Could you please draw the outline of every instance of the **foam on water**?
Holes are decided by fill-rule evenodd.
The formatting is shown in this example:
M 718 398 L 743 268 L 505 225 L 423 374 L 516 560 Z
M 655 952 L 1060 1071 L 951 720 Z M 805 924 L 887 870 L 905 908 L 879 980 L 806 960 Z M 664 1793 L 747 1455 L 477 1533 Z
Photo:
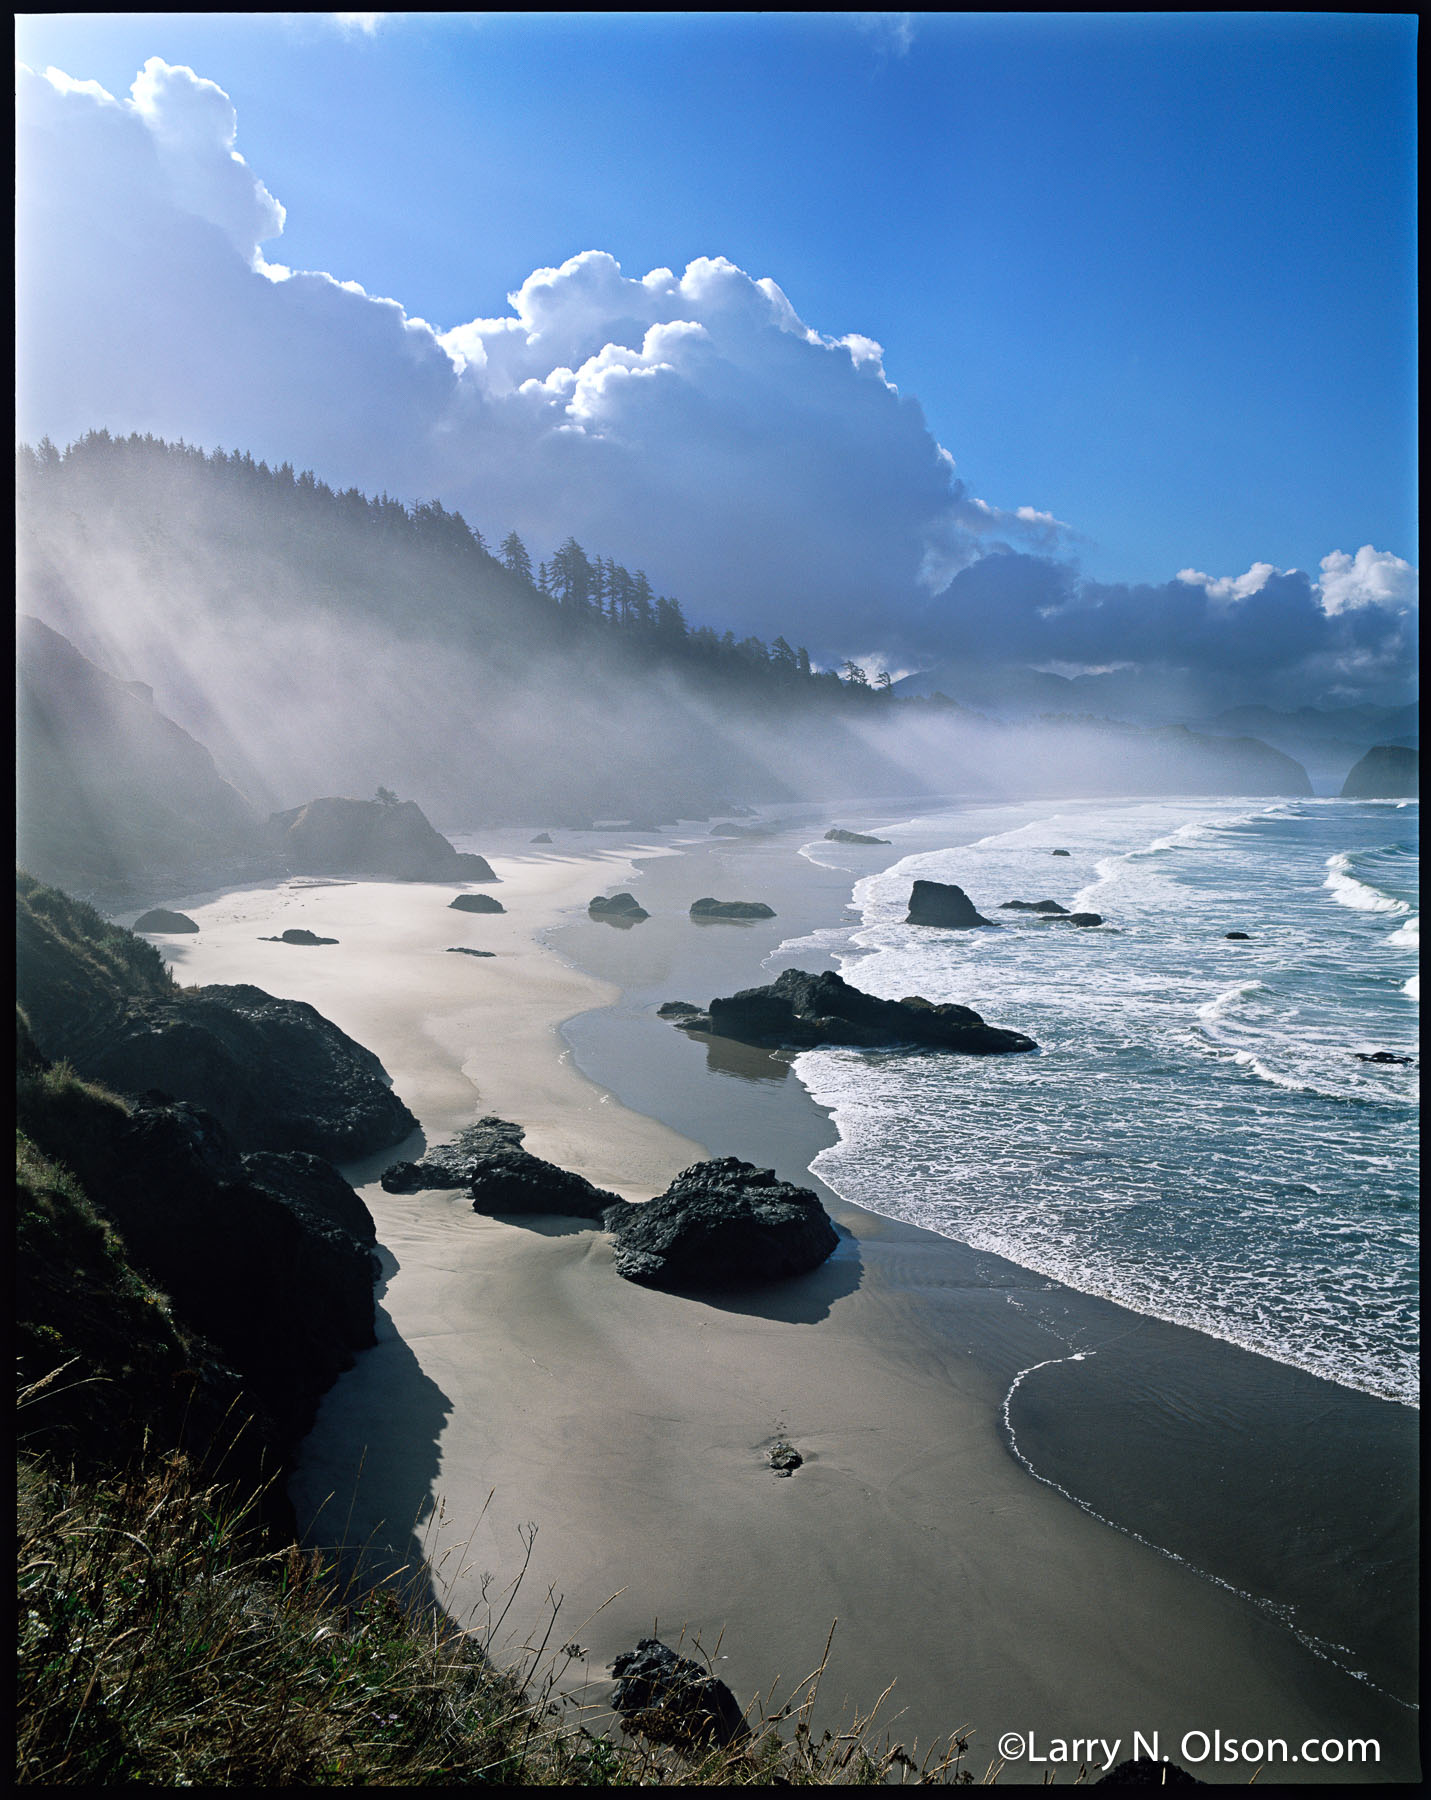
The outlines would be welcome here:
M 846 978 L 876 995 L 961 1002 L 1039 1042 L 1039 1055 L 979 1059 L 821 1050 L 800 1056 L 795 1068 L 837 1121 L 841 1140 L 815 1162 L 818 1174 L 854 1202 L 955 1236 L 1047 1275 L 1387 1397 L 1416 1401 L 1415 1066 L 1358 1060 L 1376 1051 L 1414 1055 L 1415 843 L 1380 844 L 1375 811 L 1355 803 L 1170 800 L 1037 812 L 958 847 L 921 850 L 854 884 L 860 923 L 802 940 L 841 961 Z M 903 922 L 914 877 L 958 883 L 1000 930 L 937 931 Z M 999 907 L 1012 897 L 1102 912 L 1104 927 L 1084 930 Z M 1378 900 L 1347 904 L 1328 871 Z M 1051 863 L 1052 844 L 1072 853 Z

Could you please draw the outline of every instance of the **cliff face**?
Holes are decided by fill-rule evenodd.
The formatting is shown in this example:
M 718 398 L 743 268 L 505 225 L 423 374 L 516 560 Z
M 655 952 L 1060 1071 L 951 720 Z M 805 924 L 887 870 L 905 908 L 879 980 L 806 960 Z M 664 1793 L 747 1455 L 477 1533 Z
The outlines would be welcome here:
M 135 1448 L 145 1432 L 216 1453 L 250 1413 L 258 1420 L 245 1455 L 286 1454 L 310 1427 L 319 1397 L 374 1337 L 375 1228 L 365 1205 L 329 1162 L 294 1143 L 302 1138 L 352 1153 L 401 1140 L 415 1123 L 384 1082 L 378 1061 L 315 1012 L 246 988 L 177 991 L 153 948 L 66 896 L 21 875 L 17 880 L 20 993 L 30 1015 L 20 1019 L 17 1087 L 22 1379 L 42 1384 L 25 1427 L 70 1455 L 90 1447 L 101 1462 Z M 207 1088 L 244 1129 L 237 1142 L 211 1112 L 152 1090 L 160 1073 L 175 1087 Z M 129 1099 L 95 1083 L 94 1074 L 114 1066 L 126 1077 Z M 57 1368 L 77 1362 L 81 1370 L 46 1382 Z M 357 1120 L 344 1110 L 356 1095 Z
M 287 1453 L 310 1428 L 319 1397 L 374 1337 L 375 1231 L 365 1205 L 329 1164 L 304 1155 L 239 1154 L 213 1118 L 184 1105 L 134 1105 L 58 1069 L 38 1049 L 18 1080 L 19 1330 L 22 1381 L 39 1382 L 73 1357 L 77 1362 L 21 1428 L 73 1456 L 100 1464 L 136 1451 L 146 1429 L 201 1453 L 221 1453 L 247 1419 L 256 1421 L 247 1456 Z
M 45 879 L 62 885 L 92 887 L 189 872 L 254 855 L 259 851 L 259 818 L 251 804 L 219 773 L 208 750 L 155 708 L 150 691 L 141 684 L 119 681 L 83 656 L 69 641 L 33 617 L 22 618 L 18 641 L 19 861 Z
M 1369 750 L 1349 772 L 1342 786 L 1340 798 L 1413 798 L 1419 795 L 1419 754 L 1415 749 L 1393 745 L 1378 745 Z

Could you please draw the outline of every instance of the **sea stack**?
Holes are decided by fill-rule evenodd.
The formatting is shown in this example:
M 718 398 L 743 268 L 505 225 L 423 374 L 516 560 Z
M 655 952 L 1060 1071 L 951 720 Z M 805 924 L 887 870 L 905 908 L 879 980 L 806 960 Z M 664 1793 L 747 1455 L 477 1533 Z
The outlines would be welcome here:
M 955 929 L 989 926 L 994 923 L 981 916 L 960 886 L 916 879 L 911 895 L 907 923 Z

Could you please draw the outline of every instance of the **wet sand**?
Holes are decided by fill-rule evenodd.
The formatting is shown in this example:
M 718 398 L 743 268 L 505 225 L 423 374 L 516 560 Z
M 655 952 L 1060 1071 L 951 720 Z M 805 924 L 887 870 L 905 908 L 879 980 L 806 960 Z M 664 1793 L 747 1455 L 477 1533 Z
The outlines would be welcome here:
M 907 1744 L 973 1726 L 969 1767 L 982 1776 L 1005 1733 L 1035 1734 L 1002 1780 L 1070 1779 L 1057 1739 L 1150 1740 L 1208 1780 L 1248 1781 L 1256 1762 L 1201 1760 L 1200 1738 L 1378 1739 L 1380 1763 L 1269 1765 L 1258 1780 L 1405 1779 L 1415 1774 L 1415 1715 L 1378 1690 L 1405 1681 L 1405 1620 L 1379 1563 L 1363 1608 L 1392 1643 L 1373 1682 L 1354 1679 L 1309 1642 L 1356 1614 L 1360 1586 L 1344 1523 L 1304 1449 L 1319 1430 L 1367 1471 L 1361 1509 L 1382 1535 L 1404 1536 L 1405 1412 L 1030 1276 L 999 1259 L 825 1198 L 842 1231 L 839 1252 L 812 1277 L 739 1299 L 685 1298 L 638 1288 L 614 1276 L 605 1237 L 569 1222 L 481 1219 L 455 1194 L 384 1195 L 375 1174 L 410 1145 L 355 1170 L 387 1257 L 379 1343 L 327 1396 L 292 1487 L 313 1539 L 402 1560 L 422 1541 L 448 1609 L 480 1629 L 505 1606 L 504 1588 L 529 1564 L 494 1648 L 539 1642 L 560 1599 L 548 1646 L 579 1645 L 562 1683 L 600 1706 L 611 1657 L 647 1633 L 699 1639 L 742 1700 L 808 1673 L 838 1620 L 820 1704 L 827 1723 L 896 1683 L 880 1714 Z M 184 906 L 204 929 L 163 943 L 182 980 L 250 982 L 312 1003 L 378 1053 L 433 1141 L 487 1110 L 524 1124 L 529 1148 L 639 1200 L 704 1152 L 742 1155 L 798 1181 L 832 1131 L 780 1057 L 685 1037 L 653 1016 L 659 998 L 699 1000 L 771 978 L 761 964 L 784 938 L 838 917 L 851 877 L 791 858 L 800 836 L 716 843 L 630 865 L 618 841 L 565 833 L 550 851 L 500 833 L 475 841 L 500 874 L 505 917 L 445 911 L 455 889 L 372 883 L 267 886 Z M 1295 1559 L 1272 1557 L 1296 1519 L 1343 1590 L 1296 1634 L 1280 1615 Z M 704 894 L 770 900 L 782 917 L 761 927 L 692 925 L 684 908 Z M 590 894 L 632 886 L 654 917 L 626 933 L 585 919 Z M 771 1475 L 762 1449 L 786 1434 L 807 1460 L 790 1480 Z M 342 940 L 319 950 L 256 942 L 295 923 Z M 496 951 L 491 960 L 446 955 L 461 943 Z

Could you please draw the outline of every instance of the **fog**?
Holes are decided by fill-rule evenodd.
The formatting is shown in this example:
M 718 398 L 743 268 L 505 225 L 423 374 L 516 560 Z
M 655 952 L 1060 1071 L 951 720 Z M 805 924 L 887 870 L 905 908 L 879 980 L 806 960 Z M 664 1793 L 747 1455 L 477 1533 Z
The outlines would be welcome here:
M 456 523 L 320 492 L 235 461 L 221 465 L 162 446 L 95 441 L 62 459 L 26 464 L 21 487 L 20 602 L 110 677 L 153 689 L 152 710 L 186 730 L 246 798 L 254 820 L 325 793 L 370 797 L 380 785 L 418 802 L 439 826 L 453 830 L 506 821 L 579 826 L 603 819 L 667 824 L 757 805 L 869 795 L 1301 791 L 1300 771 L 1269 754 L 1097 721 L 1027 720 L 1011 725 L 938 700 L 907 700 L 826 677 L 777 679 L 764 655 L 702 663 L 685 637 L 672 650 L 590 611 L 574 615 L 503 569 Z M 108 705 L 105 725 L 72 717 L 92 817 L 123 790 L 126 769 L 154 768 L 146 727 L 128 698 Z M 94 703 L 57 691 L 45 703 L 59 716 Z

